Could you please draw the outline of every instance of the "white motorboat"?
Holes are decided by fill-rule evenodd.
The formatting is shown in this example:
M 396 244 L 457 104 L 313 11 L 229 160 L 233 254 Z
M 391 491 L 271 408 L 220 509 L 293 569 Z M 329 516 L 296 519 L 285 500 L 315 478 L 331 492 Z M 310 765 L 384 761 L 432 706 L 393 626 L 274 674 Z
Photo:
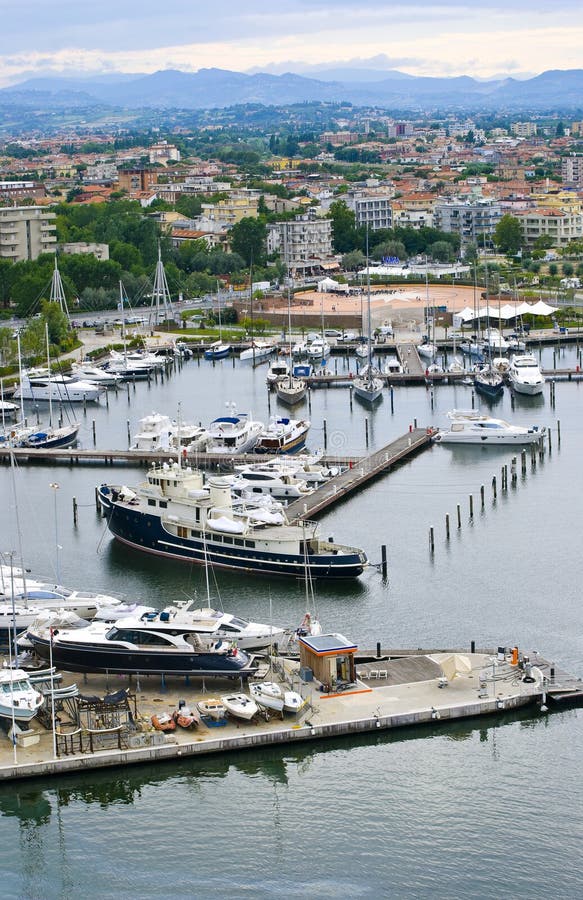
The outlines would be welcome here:
M 308 350 L 309 342 L 302 340 L 295 343 L 292 348 L 292 354 L 295 359 L 300 359 L 306 357 Z
M 15 418 L 17 416 L 19 409 L 18 405 L 8 401 L 0 400 L 0 417 L 2 420 Z
M 545 379 L 535 358 L 532 354 L 525 354 L 521 355 L 513 355 L 508 372 L 509 381 L 513 389 L 518 393 L 532 396 L 540 394 L 544 390 Z
M 267 385 L 274 385 L 281 379 L 288 377 L 290 373 L 289 366 L 286 361 L 275 361 L 270 364 L 266 378 Z
M 283 695 L 284 711 L 290 713 L 297 714 L 305 706 L 307 701 L 298 693 L 294 691 L 284 691 Z
M 325 338 L 320 337 L 308 344 L 307 351 L 307 356 L 312 359 L 327 358 L 330 353 L 330 345 Z
M 149 628 L 162 632 L 188 629 L 189 633 L 200 637 L 202 641 L 222 642 L 226 645 L 235 644 L 240 650 L 251 651 L 261 650 L 281 641 L 285 632 L 282 627 L 247 621 L 232 614 L 208 607 L 196 609 L 191 608 L 192 602 L 185 603 L 177 602 L 161 611 L 146 611 L 140 618 L 147 623 Z
M 211 454 L 241 454 L 251 451 L 255 446 L 264 427 L 263 423 L 251 419 L 247 413 L 237 413 L 234 404 L 226 404 L 230 409 L 231 415 L 220 417 L 214 420 L 210 425 L 208 429 L 209 440 L 207 448 L 207 452 Z
M 498 329 L 494 328 L 489 328 L 483 342 L 483 346 L 488 356 L 495 352 L 499 354 L 509 350 L 509 343 Z
M 249 683 L 249 690 L 251 695 L 258 705 L 264 708 L 283 713 L 284 707 L 284 696 L 280 686 L 273 682 L 266 682 Z
M 266 362 L 272 354 L 274 350 L 274 346 L 267 343 L 253 340 L 249 348 L 241 352 L 239 358 L 241 362 L 256 365 Z
M 355 350 L 355 354 L 358 358 L 363 359 L 368 359 L 368 348 L 366 343 L 360 343 Z
M 16 389 L 14 397 L 18 399 L 35 401 L 48 401 L 57 403 L 84 402 L 98 402 L 105 390 L 104 386 L 78 379 L 73 376 L 55 375 L 45 370 L 30 370 L 23 374 L 20 385 Z
M 312 492 L 314 488 L 310 488 L 305 480 L 296 477 L 294 470 L 281 465 L 277 467 L 265 466 L 254 466 L 240 467 L 237 474 L 232 483 L 232 487 L 235 492 L 241 494 L 245 500 L 248 493 L 268 494 L 277 498 L 289 500 L 298 498 Z
M 512 444 L 522 446 L 541 441 L 544 437 L 546 432 L 545 427 L 533 426 L 529 428 L 510 424 L 503 420 L 491 417 L 474 410 L 469 411 L 453 410 L 447 414 L 451 423 L 448 430 L 440 430 L 434 439 L 441 443 L 469 443 L 499 445 Z
M 28 673 L 20 669 L 2 669 L 0 673 L 0 717 L 17 722 L 30 722 L 44 702 L 44 696 L 36 690 L 31 683 Z
M 398 358 L 396 357 L 388 357 L 382 367 L 382 372 L 384 375 L 401 374 L 403 373 L 403 367 Z
M 492 361 L 492 367 L 498 372 L 503 375 L 508 373 L 510 366 L 510 361 L 505 357 L 495 357 Z
M 181 448 L 187 448 L 188 452 L 196 452 L 204 449 L 208 440 L 208 431 L 201 426 L 189 423 L 178 422 L 165 415 L 155 412 L 140 419 L 138 432 L 134 436 L 130 451 L 145 452 L 164 450 L 176 451 Z
M 207 698 L 197 702 L 197 708 L 201 715 L 218 722 L 224 719 L 226 715 L 226 708 L 222 701 L 216 698 Z
M 372 331 L 370 285 L 370 268 L 368 264 L 368 224 L 367 226 L 366 238 L 367 258 L 367 338 L 365 344 L 361 343 L 356 350 L 357 357 L 366 359 L 367 363 L 352 382 L 353 389 L 355 396 L 366 403 L 371 405 L 382 397 L 383 381 L 380 377 L 380 371 L 374 369 L 372 361 Z
M 119 384 L 122 380 L 120 376 L 97 366 L 73 363 L 72 368 L 73 375 L 79 379 L 89 381 L 95 384 L 107 387 Z
M 433 360 L 437 354 L 437 347 L 435 343 L 424 340 L 419 344 L 417 346 L 417 351 L 419 356 L 429 360 Z
M 221 696 L 220 700 L 228 713 L 234 717 L 248 721 L 252 719 L 258 712 L 258 706 L 254 699 L 246 694 L 239 693 Z
M 310 419 L 292 419 L 285 417 L 272 417 L 268 425 L 263 428 L 260 433 L 254 449 L 255 453 L 286 454 L 294 454 L 305 445 L 306 437 L 311 425 Z

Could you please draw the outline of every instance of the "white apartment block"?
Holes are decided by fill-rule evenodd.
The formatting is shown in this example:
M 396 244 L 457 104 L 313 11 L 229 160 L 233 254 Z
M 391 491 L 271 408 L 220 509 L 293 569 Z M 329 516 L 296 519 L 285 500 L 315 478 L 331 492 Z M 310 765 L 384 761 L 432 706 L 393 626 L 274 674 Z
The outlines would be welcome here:
M 401 208 L 394 204 L 392 208 L 392 216 L 393 228 L 401 227 L 419 229 L 423 227 L 434 228 L 434 222 L 432 210 L 411 209 Z
M 318 267 L 322 261 L 329 261 L 333 255 L 332 242 L 332 225 L 331 220 L 324 218 L 315 218 L 310 215 L 298 217 L 294 221 L 276 223 L 268 227 L 267 249 L 269 253 L 279 253 L 282 259 L 292 274 Z
M 533 137 L 537 135 L 537 127 L 536 123 L 530 122 L 516 122 L 511 124 L 511 133 L 519 137 L 524 138 Z
M 57 214 L 38 207 L 16 207 L 14 208 L 0 208 L 0 258 L 9 259 L 14 262 L 36 259 L 42 253 L 54 253 L 56 249 L 56 226 L 54 222 Z
M 460 234 L 461 247 L 474 243 L 479 246 L 490 246 L 495 228 L 502 215 L 502 210 L 499 202 L 481 198 L 464 200 L 456 199 L 437 202 L 434 207 L 433 215 L 434 227 L 444 232 Z
M 521 222 L 524 244 L 531 247 L 537 239 L 544 235 L 552 239 L 554 248 L 563 247 L 574 240 L 579 241 L 583 238 L 583 211 L 535 208 L 516 212 L 516 216 Z
M 348 207 L 353 210 L 357 227 L 368 226 L 371 231 L 382 229 L 390 229 L 392 225 L 392 216 L 391 197 L 388 195 L 376 194 L 355 193 L 346 195 L 344 199 Z
M 561 159 L 561 174 L 563 182 L 578 185 L 583 184 L 583 154 L 572 154 Z

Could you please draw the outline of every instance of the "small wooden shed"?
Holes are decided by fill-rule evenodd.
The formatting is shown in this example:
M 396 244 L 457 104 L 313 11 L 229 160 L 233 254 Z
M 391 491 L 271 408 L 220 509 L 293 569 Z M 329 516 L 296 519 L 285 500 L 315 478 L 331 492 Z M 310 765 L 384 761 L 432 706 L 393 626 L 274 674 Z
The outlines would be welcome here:
M 319 681 L 329 690 L 333 690 L 337 685 L 354 683 L 356 679 L 354 655 L 358 649 L 356 645 L 341 634 L 334 634 L 306 635 L 299 639 L 301 669 L 310 669 L 315 679 Z

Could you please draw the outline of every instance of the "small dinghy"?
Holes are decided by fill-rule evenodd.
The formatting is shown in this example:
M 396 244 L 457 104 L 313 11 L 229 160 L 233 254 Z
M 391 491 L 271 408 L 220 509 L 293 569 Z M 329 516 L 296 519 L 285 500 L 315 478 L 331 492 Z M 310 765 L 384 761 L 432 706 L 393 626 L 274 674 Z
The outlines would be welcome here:
M 252 719 L 258 712 L 258 706 L 254 699 L 245 694 L 233 694 L 220 697 L 221 701 L 229 714 L 237 718 L 248 720 Z
M 172 718 L 178 727 L 185 729 L 196 727 L 200 724 L 200 720 L 198 716 L 192 712 L 190 708 L 186 706 L 183 706 L 174 712 Z
M 209 698 L 204 700 L 198 701 L 197 707 L 202 716 L 206 716 L 215 721 L 219 721 L 225 718 L 226 713 L 226 709 L 223 703 L 219 700 L 215 698 Z
M 176 727 L 176 723 L 170 715 L 166 714 L 162 714 L 160 715 L 152 715 L 151 720 L 152 725 L 157 730 L 165 732 L 175 731 Z
M 275 682 L 260 682 L 249 685 L 249 691 L 253 698 L 259 706 L 282 713 L 284 708 L 284 702 L 282 690 Z
M 285 691 L 283 695 L 283 708 L 285 712 L 296 714 L 303 708 L 307 701 L 298 693 L 294 691 Z

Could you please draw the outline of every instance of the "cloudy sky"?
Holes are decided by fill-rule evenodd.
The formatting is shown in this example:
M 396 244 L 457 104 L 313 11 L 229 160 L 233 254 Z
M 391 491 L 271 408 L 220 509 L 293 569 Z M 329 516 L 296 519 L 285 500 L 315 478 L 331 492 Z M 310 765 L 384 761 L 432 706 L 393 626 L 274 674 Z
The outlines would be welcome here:
M 170 67 L 193 71 L 210 66 L 239 70 L 308 71 L 310 66 L 343 62 L 397 69 L 416 75 L 469 75 L 484 77 L 500 74 L 536 73 L 550 68 L 583 68 L 583 3 L 579 0 L 447 0 L 227 0 L 211 4 L 193 0 L 102 0 L 99 4 L 81 0 L 0 0 L 0 85 L 50 71 L 61 74 L 151 72 Z

